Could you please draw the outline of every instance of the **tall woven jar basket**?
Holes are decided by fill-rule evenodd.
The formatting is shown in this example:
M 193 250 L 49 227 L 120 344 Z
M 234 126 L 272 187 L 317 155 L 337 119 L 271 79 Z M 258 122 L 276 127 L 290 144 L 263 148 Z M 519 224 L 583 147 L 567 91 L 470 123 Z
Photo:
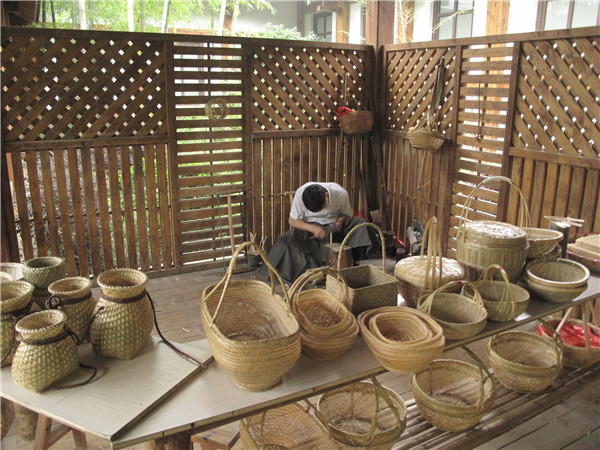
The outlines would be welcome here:
M 339 247 L 343 249 L 351 235 L 361 227 L 373 227 L 379 234 L 382 244 L 382 269 L 368 264 L 345 268 L 341 268 L 343 253 L 339 252 L 337 269 L 340 270 L 348 285 L 350 306 L 352 313 L 356 315 L 366 310 L 384 306 L 396 306 L 398 301 L 398 281 L 392 276 L 386 273 L 386 264 L 385 239 L 382 230 L 373 223 L 365 222 L 354 227 L 346 236 Z M 327 275 L 326 290 L 336 297 L 339 296 L 340 285 L 333 276 Z
M 235 385 L 242 389 L 250 391 L 263 391 L 274 387 L 299 359 L 301 351 L 300 327 L 289 305 L 289 295 L 281 276 L 270 263 L 263 250 L 251 242 L 245 242 L 236 249 L 224 278 L 218 283 L 205 289 L 202 293 L 201 302 L 201 316 L 204 329 L 214 358 L 228 374 Z M 255 246 L 269 271 L 271 284 L 256 280 L 232 280 L 232 275 L 241 252 L 250 245 Z M 275 280 L 278 280 L 283 291 L 284 299 L 276 292 Z
M 528 238 L 522 223 L 525 223 L 525 227 L 529 227 L 529 211 L 519 187 L 507 177 L 489 177 L 476 185 L 470 193 L 464 206 L 460 219 L 458 229 L 456 257 L 458 262 L 464 267 L 466 277 L 470 280 L 476 280 L 489 265 L 496 264 L 504 268 L 510 281 L 514 283 L 518 280 L 526 260 L 528 248 Z M 505 181 L 517 189 L 521 200 L 521 226 L 518 227 L 507 223 L 496 221 L 482 220 L 467 222 L 467 215 L 476 192 L 483 186 L 495 181 Z
M 54 309 L 59 309 L 65 312 L 67 316 L 66 326 L 78 337 L 79 343 L 86 336 L 91 318 L 96 304 L 91 291 L 92 283 L 89 279 L 82 277 L 69 277 L 53 282 L 48 288 L 52 298 L 47 303 L 47 307 Z
M 0 284 L 0 305 L 1 327 L 1 339 L 0 343 L 1 365 L 3 366 L 11 364 L 18 345 L 15 327 L 18 320 L 28 314 L 32 303 L 32 296 L 34 289 L 33 285 L 25 281 L 5 281 Z
M 44 256 L 42 257 L 36 257 L 24 262 L 22 272 L 24 279 L 34 285 L 35 289 L 32 298 L 43 310 L 46 301 L 50 295 L 47 288 L 52 282 L 66 277 L 66 265 L 65 260 L 59 257 L 51 256 Z
M 63 311 L 52 310 L 36 312 L 25 317 L 16 324 L 16 331 L 21 335 L 21 341 L 14 356 L 11 370 L 12 378 L 16 384 L 35 392 L 41 392 L 56 382 L 76 371 L 79 367 L 79 357 L 75 341 L 72 336 L 67 333 L 65 327 L 66 315 Z
M 112 269 L 99 275 L 97 281 L 101 291 L 101 295 L 94 309 L 90 327 L 90 340 L 95 353 L 100 356 L 110 357 L 120 359 L 131 359 L 137 356 L 147 341 L 154 326 L 154 318 L 151 304 L 145 290 L 147 276 L 142 272 L 132 269 Z

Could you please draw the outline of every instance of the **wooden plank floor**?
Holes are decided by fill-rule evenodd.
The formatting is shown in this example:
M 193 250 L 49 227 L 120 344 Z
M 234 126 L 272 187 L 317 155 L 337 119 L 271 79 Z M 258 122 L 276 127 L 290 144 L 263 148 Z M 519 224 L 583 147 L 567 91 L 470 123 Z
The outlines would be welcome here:
M 575 371 L 565 369 L 558 380 L 548 390 L 541 394 L 527 396 L 513 393 L 496 382 L 497 394 L 493 409 L 473 428 L 462 433 L 446 433 L 428 424 L 419 413 L 413 400 L 408 376 L 389 373 L 382 374 L 379 379 L 383 384 L 399 393 L 408 405 L 408 424 L 407 429 L 393 448 L 398 449 L 410 448 L 543 449 L 600 449 L 600 382 L 600 364 L 591 369 Z M 159 326 L 163 335 L 174 342 L 188 342 L 205 337 L 200 318 L 200 298 L 202 290 L 220 280 L 226 272 L 221 268 L 150 279 L 147 288 L 155 305 Z M 33 442 L 21 439 L 16 420 L 2 443 L 2 450 L 33 449 Z M 238 431 L 238 423 L 232 423 L 201 435 L 206 438 L 222 443 L 228 443 Z M 107 441 L 87 435 L 89 449 L 111 448 Z M 487 364 L 485 353 L 486 338 L 469 346 Z M 51 448 L 59 450 L 75 448 L 71 433 Z M 455 357 L 468 360 L 463 349 L 455 349 L 445 353 L 443 357 Z M 256 270 L 235 274 L 233 279 L 256 278 Z M 130 446 L 129 450 L 146 449 L 145 445 Z M 390 259 L 387 265 L 388 271 L 393 271 L 394 262 Z M 244 448 L 239 441 L 232 445 L 237 450 Z M 535 324 L 528 324 L 522 327 L 533 331 Z M 369 264 L 381 266 L 381 261 L 371 260 Z M 197 441 L 193 448 L 204 448 Z M 99 291 L 94 289 L 96 299 Z M 240 264 L 240 272 L 245 267 Z

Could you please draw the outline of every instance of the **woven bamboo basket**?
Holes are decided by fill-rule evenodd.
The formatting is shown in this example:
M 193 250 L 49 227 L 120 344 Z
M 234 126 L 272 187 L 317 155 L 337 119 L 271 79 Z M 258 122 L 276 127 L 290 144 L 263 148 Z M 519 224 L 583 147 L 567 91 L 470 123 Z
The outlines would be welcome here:
M 399 292 L 408 306 L 415 307 L 419 298 L 424 295 L 429 294 L 442 285 L 452 281 L 464 279 L 464 271 L 461 265 L 455 260 L 443 257 L 440 243 L 437 218 L 432 216 L 428 221 L 425 227 L 420 256 L 413 256 L 399 260 L 394 269 L 394 274 L 398 281 Z M 426 247 L 429 251 L 425 254 Z
M 424 370 L 411 375 L 410 379 L 413 393 L 418 409 L 427 421 L 434 426 L 445 431 L 456 432 L 465 430 L 477 424 L 493 404 L 495 391 L 492 378 L 488 370 L 477 357 L 477 366 L 464 361 L 443 359 L 435 360 Z
M 5 281 L 0 284 L 0 300 L 1 334 L 0 346 L 1 364 L 3 366 L 11 364 L 18 345 L 16 337 L 15 326 L 18 320 L 28 314 L 31 306 L 31 299 L 34 288 L 32 284 L 25 281 Z
M 506 273 L 503 268 L 497 265 L 493 264 L 485 270 L 477 281 L 472 282 L 481 295 L 484 306 L 487 311 L 489 320 L 496 321 L 506 321 L 513 320 L 525 311 L 529 303 L 530 297 L 529 292 L 516 284 L 511 283 Z M 498 280 L 494 279 L 494 273 L 499 273 L 502 279 Z
M 528 242 L 529 246 L 526 258 L 529 259 L 534 259 L 542 257 L 552 252 L 563 238 L 563 234 L 557 230 L 544 229 L 540 228 L 523 228 L 527 234 Z
M 465 339 L 476 335 L 485 328 L 487 321 L 487 312 L 483 304 L 481 296 L 475 287 L 470 283 L 464 283 L 460 281 L 448 283 L 426 296 L 421 297 L 417 303 L 417 309 L 424 312 L 434 318 L 443 327 L 445 338 L 450 340 Z M 472 297 L 450 292 L 448 290 L 462 285 L 464 290 L 471 289 Z
M 476 280 L 489 265 L 496 264 L 504 268 L 511 282 L 515 283 L 519 278 L 526 260 L 528 245 L 527 233 L 522 229 L 523 223 L 528 227 L 529 219 L 529 211 L 520 189 L 507 177 L 490 177 L 477 184 L 470 193 L 464 207 L 459 221 L 456 252 L 457 260 L 464 268 L 466 277 L 470 280 Z M 521 227 L 497 221 L 491 221 L 483 220 L 467 222 L 467 215 L 476 191 L 489 182 L 501 180 L 507 182 L 518 190 L 521 200 Z
M 366 310 L 383 306 L 395 306 L 398 302 L 398 283 L 394 277 L 386 273 L 386 258 L 385 245 L 382 245 L 382 269 L 369 265 L 363 265 L 341 269 L 342 252 L 340 252 L 338 260 L 338 267 L 348 286 L 350 309 L 356 315 Z M 386 242 L 381 229 L 373 223 L 365 222 L 353 228 L 346 236 L 341 244 L 343 249 L 353 232 L 362 227 L 372 227 L 378 232 L 382 243 Z M 340 284 L 335 277 L 328 275 L 326 279 L 326 290 L 336 297 L 340 295 Z
M 564 288 L 578 287 L 585 284 L 590 277 L 590 273 L 587 267 L 573 260 L 561 258 L 555 258 L 545 259 L 543 258 L 532 261 L 527 264 L 525 272 L 527 277 L 538 284 L 551 287 Z
M 281 407 L 268 410 L 264 413 L 251 416 L 240 421 L 240 438 L 245 450 L 286 449 L 292 450 L 297 449 L 314 449 L 333 450 L 337 448 L 331 440 L 326 429 L 309 412 L 297 402 Z
M 595 348 L 590 346 L 589 333 L 585 333 L 585 347 L 579 347 L 563 342 L 563 353 L 564 365 L 571 368 L 586 368 L 600 362 L 600 348 Z M 557 327 L 560 323 L 562 319 L 550 319 L 545 322 L 553 329 L 557 329 Z M 585 321 L 574 319 L 569 319 L 567 322 L 571 324 L 578 325 L 585 329 L 586 325 Z M 600 335 L 600 328 L 587 322 L 587 326 L 597 335 Z M 543 327 L 537 328 L 542 330 L 544 336 L 551 336 L 548 330 Z
M 15 281 L 23 279 L 23 270 L 24 266 L 20 263 L 8 262 L 0 262 L 0 272 L 5 274 L 10 278 L 6 281 Z
M 359 327 L 364 340 L 379 363 L 389 371 L 397 373 L 413 373 L 421 370 L 441 354 L 445 346 L 445 340 L 442 327 L 428 315 L 415 309 L 407 307 L 382 307 L 360 313 L 358 319 Z
M 318 399 L 315 411 L 315 415 L 328 430 L 331 437 L 342 444 L 352 447 L 361 447 L 381 449 L 389 449 L 398 439 L 404 431 L 406 426 L 406 405 L 400 396 L 390 389 L 383 386 L 373 377 L 371 382 L 359 382 L 324 393 Z
M 584 292 L 587 288 L 587 284 L 579 286 L 562 288 L 558 287 L 553 287 L 542 284 L 531 278 L 526 275 L 525 280 L 528 287 L 538 296 L 544 300 L 554 303 L 563 303 L 568 302 L 576 298 Z
M 342 131 L 346 134 L 351 135 L 358 135 L 367 133 L 371 131 L 374 123 L 373 113 L 367 110 L 357 110 L 338 117 Z
M 276 385 L 281 379 L 295 364 L 300 356 L 301 350 L 300 327 L 290 307 L 288 291 L 280 275 L 270 263 L 261 249 L 251 242 L 245 242 L 236 249 L 226 274 L 220 282 L 203 290 L 201 301 L 201 315 L 204 328 L 213 356 L 228 374 L 235 385 L 242 389 L 250 391 L 264 391 Z M 231 280 L 232 274 L 241 251 L 249 245 L 255 245 L 270 273 L 271 286 L 259 280 Z M 284 299 L 275 292 L 275 282 L 277 278 L 283 291 Z
M 40 392 L 77 370 L 79 366 L 79 357 L 75 341 L 65 330 L 66 315 L 63 311 L 52 310 L 33 313 L 21 319 L 16 325 L 16 331 L 21 335 L 21 341 L 14 356 L 11 369 L 12 378 L 16 384 L 35 392 Z
M 97 281 L 102 293 L 95 306 L 90 326 L 90 340 L 94 351 L 96 355 L 121 359 L 131 359 L 137 356 L 147 342 L 154 327 L 154 318 L 152 306 L 145 290 L 147 277 L 143 272 L 133 269 L 113 269 L 104 272 L 98 276 Z
M 299 323 L 302 349 L 306 354 L 317 360 L 329 360 L 338 358 L 354 344 L 359 332 L 358 326 L 355 316 L 348 310 L 348 290 L 346 282 L 339 270 L 328 267 L 324 267 L 319 269 L 309 270 L 298 278 L 291 288 L 289 293 L 292 309 Z M 336 277 L 341 286 L 340 291 L 342 295 L 338 298 L 333 297 L 330 293 L 323 289 L 317 288 L 303 290 L 312 282 L 325 278 L 328 275 Z
M 66 276 L 66 264 L 63 258 L 51 256 L 43 256 L 30 259 L 24 263 L 22 272 L 25 280 L 31 283 L 39 290 L 47 289 L 51 283 Z
M 563 348 L 561 340 L 556 334 L 552 338 L 519 331 L 510 331 L 494 335 L 488 342 L 487 349 L 488 358 L 493 369 L 495 377 L 505 386 L 514 391 L 522 393 L 534 393 L 543 391 L 556 379 L 563 366 Z
M 47 306 L 53 309 L 59 309 L 65 312 L 67 316 L 66 326 L 78 337 L 80 343 L 87 333 L 89 325 L 96 303 L 91 291 L 92 283 L 89 279 L 82 277 L 68 277 L 54 282 L 48 287 L 48 291 L 54 297 Z
M 440 149 L 445 140 L 445 135 L 433 128 L 420 128 L 416 127 L 409 130 L 408 134 L 408 138 L 412 147 L 418 149 L 428 151 L 436 151 Z

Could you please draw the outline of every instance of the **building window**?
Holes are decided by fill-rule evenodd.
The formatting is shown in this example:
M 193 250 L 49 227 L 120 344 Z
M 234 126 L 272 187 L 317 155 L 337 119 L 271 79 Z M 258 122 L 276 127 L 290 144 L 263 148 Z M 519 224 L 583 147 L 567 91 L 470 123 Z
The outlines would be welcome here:
M 434 39 L 447 39 L 471 37 L 473 20 L 474 0 L 443 0 L 434 2 Z
M 324 40 L 331 42 L 333 34 L 333 13 L 329 12 L 321 12 L 313 15 L 313 33 Z
M 537 30 L 546 30 L 570 28 L 593 26 L 600 24 L 600 2 L 597 0 L 541 0 L 538 5 Z

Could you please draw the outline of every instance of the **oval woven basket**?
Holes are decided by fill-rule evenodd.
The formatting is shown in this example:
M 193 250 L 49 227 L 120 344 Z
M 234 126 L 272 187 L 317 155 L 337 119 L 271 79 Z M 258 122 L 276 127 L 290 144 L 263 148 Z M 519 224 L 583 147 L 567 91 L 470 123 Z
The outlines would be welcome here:
M 530 299 L 530 295 L 528 291 L 520 286 L 510 282 L 506 273 L 503 268 L 495 264 L 488 266 L 478 280 L 471 283 L 476 287 L 480 294 L 485 308 L 488 314 L 488 319 L 494 321 L 508 321 L 516 318 L 526 310 Z M 501 280 L 494 279 L 493 273 L 500 273 Z
M 300 334 L 303 352 L 317 360 L 329 360 L 338 358 L 352 346 L 358 336 L 359 330 L 356 319 L 348 308 L 348 290 L 346 282 L 340 271 L 329 267 L 325 267 L 307 271 L 297 279 L 290 289 L 289 295 L 292 308 L 300 326 Z M 339 291 L 341 295 L 338 299 L 325 290 L 320 288 L 306 289 L 310 283 L 323 279 L 328 275 L 336 278 L 341 285 Z
M 595 348 L 590 346 L 589 335 L 585 340 L 585 347 L 576 346 L 563 342 L 563 351 L 564 365 L 571 368 L 586 368 L 600 362 L 600 348 Z M 545 321 L 552 329 L 556 329 L 562 319 L 550 319 Z M 585 328 L 585 322 L 577 319 L 569 319 L 567 323 Z M 587 323 L 589 327 L 597 336 L 600 335 L 600 327 Z M 550 337 L 550 333 L 545 327 L 541 326 L 537 329 L 542 331 L 544 336 Z
M 540 228 L 524 228 L 525 232 L 526 232 L 529 246 L 526 258 L 529 259 L 534 259 L 542 257 L 552 252 L 563 238 L 563 234 L 557 230 L 544 229 Z
M 477 424 L 493 404 L 495 393 L 492 377 L 486 367 L 479 360 L 477 366 L 466 362 L 457 360 L 440 359 L 434 361 L 425 369 L 418 373 L 412 374 L 410 380 L 415 401 L 420 412 L 429 423 L 442 430 L 453 432 L 463 431 Z
M 46 289 L 53 282 L 66 276 L 66 264 L 64 259 L 53 256 L 44 256 L 42 257 L 36 257 L 24 262 L 23 265 L 22 273 L 25 280 L 33 284 L 37 289 L 42 290 Z
M 152 306 L 148 297 L 145 292 L 147 277 L 143 272 L 133 269 L 113 269 L 102 273 L 97 277 L 97 282 L 101 290 L 101 294 L 95 306 L 90 327 L 90 340 L 95 353 L 100 356 L 110 357 L 120 359 L 131 359 L 137 356 L 147 342 L 154 327 L 154 318 Z
M 435 319 L 443 327 L 445 338 L 450 340 L 465 339 L 476 335 L 485 328 L 487 321 L 487 312 L 483 304 L 481 296 L 477 290 L 472 284 L 458 281 L 448 283 L 426 296 L 421 297 L 417 303 L 417 308 Z M 472 297 L 460 294 L 448 292 L 448 290 L 463 285 L 463 289 L 471 289 Z
M 242 389 L 250 391 L 264 391 L 276 385 L 281 379 L 295 364 L 300 356 L 301 350 L 300 327 L 289 305 L 289 294 L 281 277 L 261 249 L 251 242 L 245 242 L 236 249 L 224 278 L 218 283 L 205 289 L 201 297 L 201 317 L 204 328 L 213 356 L 228 374 L 235 385 Z M 231 280 L 232 274 L 241 251 L 249 245 L 255 245 L 270 273 L 271 286 L 259 280 Z M 275 282 L 277 278 L 283 291 L 284 299 L 275 292 Z
M 414 148 L 427 151 L 436 151 L 440 149 L 445 140 L 445 135 L 438 131 L 431 128 L 413 128 L 408 131 L 408 136 L 411 146 Z
M 562 303 L 571 301 L 583 293 L 587 288 L 587 283 L 580 286 L 560 288 L 561 287 L 553 287 L 542 284 L 526 276 L 525 281 L 528 287 L 536 294 L 544 300 L 554 303 Z
M 411 373 L 421 370 L 442 353 L 445 346 L 445 341 L 443 329 L 438 323 L 425 313 L 409 307 L 383 307 L 362 312 L 357 318 L 362 336 L 373 354 L 383 367 L 390 371 L 398 373 Z
M 1 365 L 3 366 L 11 364 L 18 345 L 16 337 L 15 325 L 18 320 L 28 314 L 32 303 L 31 300 L 34 289 L 33 285 L 25 281 L 5 281 L 0 284 L 0 302 L 1 332 L 0 345 Z
M 67 316 L 66 325 L 78 338 L 80 342 L 87 333 L 90 320 L 96 304 L 91 292 L 92 282 L 88 278 L 80 277 L 68 277 L 54 282 L 48 287 L 48 291 L 54 296 L 56 301 L 48 305 L 54 309 L 59 309 L 65 312 Z
M 261 414 L 257 414 L 240 420 L 240 438 L 245 450 L 277 449 L 314 449 L 333 450 L 337 448 L 330 439 L 327 431 L 307 410 L 297 403 L 294 403 L 281 407 L 268 410 Z
M 520 331 L 510 331 L 494 335 L 488 342 L 487 349 L 488 358 L 493 369 L 495 377 L 506 387 L 519 393 L 534 393 L 543 391 L 556 379 L 563 366 L 563 349 L 558 337 L 551 338 Z
M 507 177 L 489 177 L 477 184 L 470 193 L 464 206 L 459 222 L 458 229 L 456 258 L 465 270 L 465 276 L 470 280 L 476 280 L 489 265 L 496 264 L 504 268 L 508 275 L 510 281 L 514 283 L 519 279 L 525 263 L 528 249 L 527 233 L 522 229 L 523 223 L 528 227 L 529 219 L 529 211 L 525 200 L 518 186 Z M 467 216 L 476 192 L 484 185 L 496 181 L 505 181 L 517 189 L 521 199 L 521 227 L 497 221 L 482 220 L 467 222 Z
M 33 313 L 20 320 L 16 325 L 16 331 L 20 334 L 22 339 L 14 356 L 11 371 L 13 381 L 18 385 L 35 392 L 40 392 L 77 370 L 79 366 L 79 357 L 75 341 L 65 331 L 66 314 L 62 311 L 52 310 Z
M 545 259 L 543 258 L 534 260 L 528 263 L 525 270 L 526 276 L 536 284 L 556 288 L 572 288 L 584 285 L 590 277 L 590 273 L 587 267 L 573 260 L 561 258 L 555 258 Z
M 359 382 L 324 393 L 318 399 L 315 411 L 315 416 L 328 430 L 331 437 L 345 445 L 353 447 L 361 447 L 381 449 L 390 448 L 398 439 L 404 431 L 406 426 L 406 405 L 400 396 L 392 390 L 383 386 L 373 377 L 371 382 Z

